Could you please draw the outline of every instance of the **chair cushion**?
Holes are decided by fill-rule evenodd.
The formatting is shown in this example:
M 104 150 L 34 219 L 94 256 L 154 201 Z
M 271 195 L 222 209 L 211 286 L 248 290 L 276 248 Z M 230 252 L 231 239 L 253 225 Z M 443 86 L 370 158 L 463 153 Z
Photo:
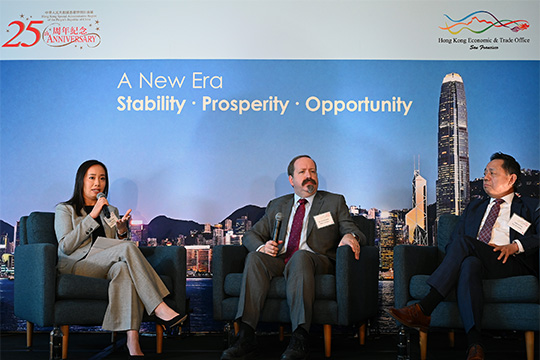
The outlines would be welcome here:
M 54 228 L 54 213 L 36 212 L 32 212 L 29 216 L 26 222 L 27 239 L 29 244 L 36 243 L 48 243 L 52 244 L 56 246 L 57 242 L 56 236 Z
M 323 275 L 315 275 L 315 295 L 317 299 L 334 300 L 336 299 L 336 286 L 335 275 L 325 274 Z M 227 296 L 238 297 L 240 293 L 242 281 L 242 273 L 231 273 L 226 276 L 224 286 L 224 291 Z M 267 297 L 271 299 L 286 299 L 286 283 L 284 277 L 280 276 L 272 279 Z
M 57 299 L 60 300 L 73 299 L 96 300 L 108 300 L 108 285 L 110 281 L 106 279 L 88 277 L 70 274 L 62 274 L 57 276 Z
M 57 284 L 56 295 L 58 300 L 76 299 L 89 300 L 108 300 L 108 286 L 110 281 L 106 279 L 88 277 L 70 274 L 62 274 L 57 276 Z M 172 280 L 169 276 L 160 275 L 161 279 L 170 291 L 173 289 Z
M 500 279 L 483 280 L 483 289 L 485 302 L 490 303 L 539 303 L 539 286 L 538 279 L 532 275 L 527 275 Z M 415 299 L 421 299 L 429 293 L 430 287 L 427 283 L 428 275 L 416 275 L 411 278 L 410 287 L 410 294 Z M 456 301 L 455 291 L 451 291 L 453 292 L 447 297 L 447 301 Z
M 242 273 L 231 273 L 226 276 L 224 284 L 224 291 L 226 295 L 234 297 L 238 297 L 240 294 L 241 285 L 242 277 Z

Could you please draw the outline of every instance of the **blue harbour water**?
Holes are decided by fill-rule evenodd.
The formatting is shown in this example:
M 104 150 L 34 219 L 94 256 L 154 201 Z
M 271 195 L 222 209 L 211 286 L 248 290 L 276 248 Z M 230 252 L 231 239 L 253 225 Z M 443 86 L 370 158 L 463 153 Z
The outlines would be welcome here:
M 182 330 L 191 333 L 200 333 L 219 332 L 223 331 L 225 323 L 213 320 L 212 291 L 212 278 L 188 278 L 186 292 L 189 302 L 190 315 Z M 14 312 L 14 281 L 3 278 L 0 281 L 0 318 L 1 324 L 0 331 L 26 331 L 26 321 L 15 317 Z M 397 333 L 397 327 L 395 323 L 384 311 L 384 309 L 393 305 L 393 281 L 384 280 L 379 282 L 379 298 L 378 317 L 369 323 L 369 331 L 373 333 Z M 73 327 L 69 331 L 101 331 L 100 327 Z M 141 330 L 144 332 L 154 332 L 154 325 L 149 323 L 142 325 Z M 51 328 L 42 328 L 36 327 L 36 331 L 44 330 L 48 331 Z
M 374 324 L 371 324 L 370 331 L 382 334 L 389 334 L 398 332 L 398 327 L 395 321 L 383 310 L 394 306 L 394 280 L 379 280 L 378 297 L 378 314 Z

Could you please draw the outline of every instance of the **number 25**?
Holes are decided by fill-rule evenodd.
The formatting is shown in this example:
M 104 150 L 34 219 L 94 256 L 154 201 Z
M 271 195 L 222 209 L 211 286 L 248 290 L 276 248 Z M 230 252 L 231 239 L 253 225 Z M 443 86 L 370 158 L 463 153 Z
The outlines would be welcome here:
M 18 33 L 4 44 L 3 43 L 2 47 L 19 47 L 20 44 L 23 47 L 29 47 L 33 46 L 38 43 L 41 38 L 41 35 L 38 29 L 35 28 L 31 25 L 37 24 L 41 24 L 44 22 L 41 20 L 37 21 L 31 21 L 26 28 L 27 31 L 32 31 L 35 35 L 35 41 L 31 44 L 23 43 L 19 42 L 15 43 L 11 43 L 14 39 L 18 37 L 25 29 L 24 27 L 24 23 L 20 21 L 14 21 L 9 24 L 9 26 L 14 25 L 18 25 L 19 29 Z

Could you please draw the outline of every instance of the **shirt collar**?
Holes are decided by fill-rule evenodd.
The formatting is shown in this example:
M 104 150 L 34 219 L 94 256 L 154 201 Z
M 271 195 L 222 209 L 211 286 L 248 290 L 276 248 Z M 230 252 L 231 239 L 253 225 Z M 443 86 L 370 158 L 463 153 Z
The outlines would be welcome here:
M 510 204 L 512 203 L 515 193 L 513 192 L 511 192 L 511 193 L 504 196 L 501 198 L 503 199 L 505 203 Z M 490 198 L 490 204 L 494 202 L 495 200 L 495 198 Z
M 310 196 L 305 198 L 309 204 L 312 204 L 313 202 L 313 200 L 316 194 L 316 191 L 314 194 Z M 294 203 L 295 207 L 296 205 L 301 198 L 302 200 L 302 197 L 301 197 L 295 193 L 294 194 Z

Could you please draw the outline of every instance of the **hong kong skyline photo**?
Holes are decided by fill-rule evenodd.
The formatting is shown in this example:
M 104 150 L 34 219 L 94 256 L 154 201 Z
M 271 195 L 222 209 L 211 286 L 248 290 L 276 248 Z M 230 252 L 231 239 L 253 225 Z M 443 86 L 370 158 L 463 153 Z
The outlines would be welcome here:
M 22 64 L 16 61 L 4 64 L 2 71 L 3 106 L 2 123 L 2 158 L 0 219 L 12 225 L 22 216 L 34 211 L 53 211 L 56 204 L 70 197 L 76 168 L 85 159 L 96 158 L 108 165 L 110 177 L 109 200 L 122 211 L 133 208 L 133 219 L 146 224 L 159 215 L 202 223 L 217 224 L 234 211 L 246 205 L 265 206 L 270 199 L 291 192 L 285 170 L 288 161 L 297 154 L 308 153 L 317 161 L 321 189 L 344 194 L 350 206 L 386 210 L 411 208 L 411 182 L 416 165 L 427 182 L 427 204 L 436 202 L 438 114 L 441 85 L 446 74 L 457 73 L 463 80 L 467 105 L 470 180 L 480 177 L 491 153 L 501 151 L 514 155 L 525 169 L 539 169 L 538 140 L 538 68 L 535 62 L 378 61 L 109 61 L 106 71 L 101 67 L 95 76 L 88 77 L 87 72 L 102 63 L 98 61 L 79 62 L 59 61 L 25 63 L 25 72 L 15 75 L 15 69 Z M 222 77 L 222 89 L 176 88 L 177 96 L 188 100 L 181 116 L 166 114 L 154 115 L 118 112 L 115 99 L 121 94 L 166 94 L 157 88 L 122 90 L 118 86 L 123 74 L 190 74 L 195 70 Z M 400 97 L 412 102 L 408 114 L 369 112 L 314 113 L 302 105 L 310 96 L 343 101 Z M 202 112 L 199 103 L 205 94 L 221 98 L 259 98 L 266 94 L 274 94 L 293 103 L 283 116 L 273 113 L 252 111 L 247 114 Z M 27 89 L 17 85 L 38 76 L 44 80 Z M 80 144 L 79 134 L 87 134 L 88 140 Z M 63 83 L 67 77 L 73 79 L 67 88 Z M 36 103 L 37 107 L 25 106 L 29 102 Z

